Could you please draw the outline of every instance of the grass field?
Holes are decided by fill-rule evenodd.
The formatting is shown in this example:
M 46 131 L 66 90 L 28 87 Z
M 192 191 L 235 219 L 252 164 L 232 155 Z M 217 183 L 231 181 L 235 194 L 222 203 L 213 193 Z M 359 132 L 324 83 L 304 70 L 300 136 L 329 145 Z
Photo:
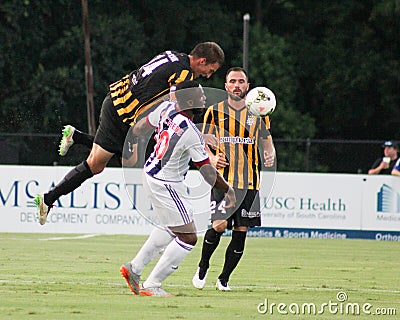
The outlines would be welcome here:
M 84 237 L 77 235 L 23 234 L 0 233 L 0 319 L 58 319 L 231 319 L 255 319 L 280 318 L 313 319 L 398 319 L 400 312 L 400 243 L 363 240 L 275 239 L 249 238 L 243 258 L 230 280 L 232 292 L 220 292 L 215 290 L 215 280 L 222 267 L 224 251 L 229 238 L 224 238 L 212 259 L 206 287 L 202 290 L 194 289 L 190 283 L 199 258 L 202 237 L 194 250 L 183 262 L 179 268 L 163 285 L 166 290 L 173 293 L 175 297 L 141 297 L 131 294 L 119 272 L 120 265 L 130 260 L 145 240 L 145 236 L 111 235 Z M 316 305 L 316 311 L 324 310 L 319 314 L 314 314 L 307 306 Z M 337 295 L 347 295 L 347 300 L 340 304 Z M 361 309 L 369 304 L 370 316 Z M 153 265 L 151 264 L 142 275 L 144 279 Z M 361 307 L 360 314 L 356 315 L 357 305 Z M 338 309 L 331 303 L 338 303 Z

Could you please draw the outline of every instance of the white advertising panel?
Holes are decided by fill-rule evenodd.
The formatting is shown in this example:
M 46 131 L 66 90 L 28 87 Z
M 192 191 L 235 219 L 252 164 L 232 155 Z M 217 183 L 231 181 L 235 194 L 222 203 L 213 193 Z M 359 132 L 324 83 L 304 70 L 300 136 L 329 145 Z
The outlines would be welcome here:
M 400 231 L 400 177 L 390 176 L 366 176 L 363 191 L 364 196 L 363 200 L 361 229 L 366 230 L 385 230 Z
M 270 196 L 263 191 L 270 188 L 263 185 L 269 183 L 268 176 L 264 175 L 261 184 L 261 197 L 263 225 L 278 227 L 309 228 L 357 229 L 360 227 L 362 198 L 362 179 L 356 175 L 289 173 L 279 172 L 276 176 L 275 182 Z
M 277 174 L 262 172 L 260 195 L 262 214 L 262 227 L 253 230 L 254 236 L 281 236 L 285 231 L 296 236 L 325 237 L 361 237 L 386 239 L 400 241 L 400 178 L 392 176 L 371 176 L 365 175 L 294 173 L 277 172 Z M 47 191 L 64 177 L 72 167 L 12 166 L 0 166 L 0 232 L 84 233 L 133 234 L 149 234 L 153 226 L 151 218 L 152 208 L 143 189 L 141 169 L 106 168 L 104 172 L 88 180 L 72 193 L 61 197 L 51 210 L 47 223 L 42 226 L 38 224 L 34 202 L 34 194 Z M 194 204 L 194 216 L 197 229 L 200 233 L 206 230 L 210 224 L 209 187 L 204 184 L 198 171 L 192 171 L 188 172 L 185 183 L 190 192 L 191 199 Z M 137 208 L 148 208 L 144 211 L 138 212 Z
M 146 198 L 143 194 L 140 171 L 137 171 L 137 178 L 133 180 L 134 174 L 128 183 L 124 181 L 122 169 L 114 168 L 108 168 L 99 175 L 88 180 L 72 193 L 61 197 L 54 205 L 50 212 L 47 223 L 41 227 L 37 221 L 34 200 L 35 193 L 46 191 L 60 181 L 71 168 L 65 167 L 1 166 L 0 203 L 0 213 L 1 217 L 0 232 L 89 233 L 121 233 L 148 234 L 153 226 L 134 209 L 138 198 L 142 200 Z M 127 189 L 133 197 L 128 196 Z

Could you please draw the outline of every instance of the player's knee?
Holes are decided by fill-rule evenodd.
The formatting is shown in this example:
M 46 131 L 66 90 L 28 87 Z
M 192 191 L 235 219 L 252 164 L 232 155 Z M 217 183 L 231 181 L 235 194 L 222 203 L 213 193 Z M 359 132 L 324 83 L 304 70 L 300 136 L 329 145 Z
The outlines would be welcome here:
M 225 220 L 217 220 L 213 222 L 212 226 L 215 231 L 219 233 L 223 233 L 227 227 L 227 221 Z
M 94 176 L 95 175 L 100 173 L 105 169 L 106 163 L 103 163 L 95 160 L 97 159 L 93 157 L 88 156 L 90 157 L 87 159 L 87 163 L 90 169 Z
M 183 233 L 176 236 L 181 240 L 181 241 L 190 245 L 195 246 L 197 242 L 197 235 L 195 233 L 191 233 L 183 234 Z

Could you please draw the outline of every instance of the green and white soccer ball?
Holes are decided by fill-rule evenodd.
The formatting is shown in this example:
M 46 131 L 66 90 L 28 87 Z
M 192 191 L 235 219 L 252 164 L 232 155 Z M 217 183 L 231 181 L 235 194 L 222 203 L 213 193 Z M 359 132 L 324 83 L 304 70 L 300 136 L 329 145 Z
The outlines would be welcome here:
M 257 117 L 261 117 L 269 115 L 275 110 L 276 106 L 276 99 L 274 94 L 269 88 L 263 87 L 255 87 L 248 92 L 245 100 L 245 104 L 249 112 L 253 115 Z

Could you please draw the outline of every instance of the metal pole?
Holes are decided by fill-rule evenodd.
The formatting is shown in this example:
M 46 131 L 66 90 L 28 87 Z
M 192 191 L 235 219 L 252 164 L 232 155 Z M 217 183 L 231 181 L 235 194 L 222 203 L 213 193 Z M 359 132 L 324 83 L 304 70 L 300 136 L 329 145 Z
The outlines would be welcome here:
M 247 13 L 243 15 L 243 69 L 247 71 L 248 73 L 248 50 L 249 42 L 248 44 L 249 34 L 249 26 L 250 14 Z
M 309 172 L 310 168 L 310 152 L 311 144 L 311 140 L 312 139 L 308 138 L 306 140 L 306 153 L 305 158 L 306 156 L 305 163 L 305 171 L 308 172 Z
M 84 41 L 85 63 L 85 69 L 86 91 L 87 110 L 88 124 L 88 130 L 90 134 L 94 135 L 96 130 L 95 118 L 94 113 L 93 88 L 93 72 L 91 64 L 90 38 L 88 16 L 88 9 L 87 0 L 82 0 L 82 11 L 83 21 Z

